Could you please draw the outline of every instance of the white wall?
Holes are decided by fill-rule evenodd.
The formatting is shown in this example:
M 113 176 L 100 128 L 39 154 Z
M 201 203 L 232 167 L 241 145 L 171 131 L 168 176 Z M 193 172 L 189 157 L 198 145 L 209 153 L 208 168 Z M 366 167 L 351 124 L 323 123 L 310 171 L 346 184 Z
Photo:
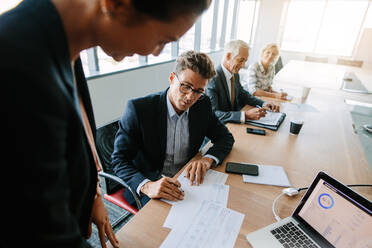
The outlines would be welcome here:
M 261 0 L 260 3 L 256 30 L 255 37 L 250 54 L 248 59 L 247 66 L 259 60 L 261 50 L 266 44 L 271 43 L 278 43 L 279 32 L 280 28 L 280 22 L 283 8 L 286 0 Z
M 118 119 L 121 117 L 126 106 L 127 101 L 132 98 L 143 96 L 152 93 L 164 90 L 169 86 L 168 78 L 170 73 L 174 70 L 174 62 L 169 62 L 167 63 L 159 64 L 124 72 L 88 80 L 88 84 L 90 92 L 97 128 Z M 216 66 L 221 62 L 222 52 L 211 53 L 210 55 Z

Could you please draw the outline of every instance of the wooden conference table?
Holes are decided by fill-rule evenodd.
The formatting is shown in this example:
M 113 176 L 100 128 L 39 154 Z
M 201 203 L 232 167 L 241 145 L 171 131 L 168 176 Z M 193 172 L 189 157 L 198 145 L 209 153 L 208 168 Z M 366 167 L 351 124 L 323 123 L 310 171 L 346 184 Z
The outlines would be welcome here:
M 315 107 L 319 112 L 297 112 L 286 110 L 285 104 L 282 104 L 282 111 L 288 115 L 277 132 L 268 130 L 266 136 L 247 134 L 245 130 L 248 125 L 242 124 L 227 124 L 235 139 L 234 147 L 228 157 L 216 170 L 224 173 L 226 161 L 243 162 L 283 166 L 293 187 L 303 187 L 308 186 L 319 171 L 323 170 L 335 178 L 346 184 L 372 184 L 372 173 L 357 135 L 353 132 L 350 114 L 344 101 L 344 96 L 333 91 L 321 90 L 312 90 L 304 102 Z M 234 247 L 250 247 L 244 236 L 249 233 L 267 225 L 275 222 L 271 209 L 272 203 L 276 196 L 280 194 L 282 187 L 244 183 L 241 175 L 229 174 L 226 184 L 230 186 L 228 202 L 228 208 L 243 213 L 245 217 Z M 157 200 L 152 200 L 135 215 L 116 235 L 123 247 L 159 247 L 170 231 L 162 227 L 171 206 L 164 202 Z M 277 212 L 282 218 L 290 215 L 303 194 L 290 198 L 285 195 L 277 205 Z M 291 118 L 301 118 L 305 121 L 299 136 L 289 135 L 289 124 Z M 372 188 L 355 188 L 353 189 L 372 200 Z
M 353 72 L 360 80 L 367 89 L 372 93 L 372 68 L 361 68 L 350 66 L 335 64 L 313 62 L 294 60 L 290 60 L 278 73 L 274 79 L 274 85 L 281 84 L 290 84 L 313 88 L 318 88 L 333 89 L 337 90 L 341 88 L 342 84 L 342 80 L 346 72 Z

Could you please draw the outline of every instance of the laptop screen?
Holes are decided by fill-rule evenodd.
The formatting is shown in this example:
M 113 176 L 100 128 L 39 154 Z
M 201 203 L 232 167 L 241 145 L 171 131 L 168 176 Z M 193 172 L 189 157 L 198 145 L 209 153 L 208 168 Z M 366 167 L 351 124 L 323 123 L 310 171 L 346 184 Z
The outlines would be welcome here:
M 335 247 L 370 247 L 372 243 L 372 214 L 371 209 L 368 209 L 344 193 L 322 179 L 320 179 L 316 185 L 301 209 L 298 213 L 298 215 Z

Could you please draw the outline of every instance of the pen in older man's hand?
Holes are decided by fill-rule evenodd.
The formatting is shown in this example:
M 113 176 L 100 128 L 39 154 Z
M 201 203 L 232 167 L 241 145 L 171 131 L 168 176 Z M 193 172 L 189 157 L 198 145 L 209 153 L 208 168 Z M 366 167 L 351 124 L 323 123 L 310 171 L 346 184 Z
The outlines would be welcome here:
M 263 109 L 265 111 L 267 110 L 262 107 L 258 105 L 256 105 L 256 108 L 261 109 Z

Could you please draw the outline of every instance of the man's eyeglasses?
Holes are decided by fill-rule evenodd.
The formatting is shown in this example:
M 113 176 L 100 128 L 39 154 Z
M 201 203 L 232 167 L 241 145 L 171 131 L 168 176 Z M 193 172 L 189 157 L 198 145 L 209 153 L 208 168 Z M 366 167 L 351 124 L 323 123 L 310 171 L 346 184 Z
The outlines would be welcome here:
M 188 94 L 191 92 L 193 92 L 193 96 L 198 97 L 199 100 L 203 98 L 204 98 L 205 94 L 204 91 L 200 90 L 196 90 L 192 88 L 192 87 L 187 84 L 180 81 L 176 73 L 175 74 L 175 75 L 180 85 L 180 87 L 179 88 L 181 93 Z

